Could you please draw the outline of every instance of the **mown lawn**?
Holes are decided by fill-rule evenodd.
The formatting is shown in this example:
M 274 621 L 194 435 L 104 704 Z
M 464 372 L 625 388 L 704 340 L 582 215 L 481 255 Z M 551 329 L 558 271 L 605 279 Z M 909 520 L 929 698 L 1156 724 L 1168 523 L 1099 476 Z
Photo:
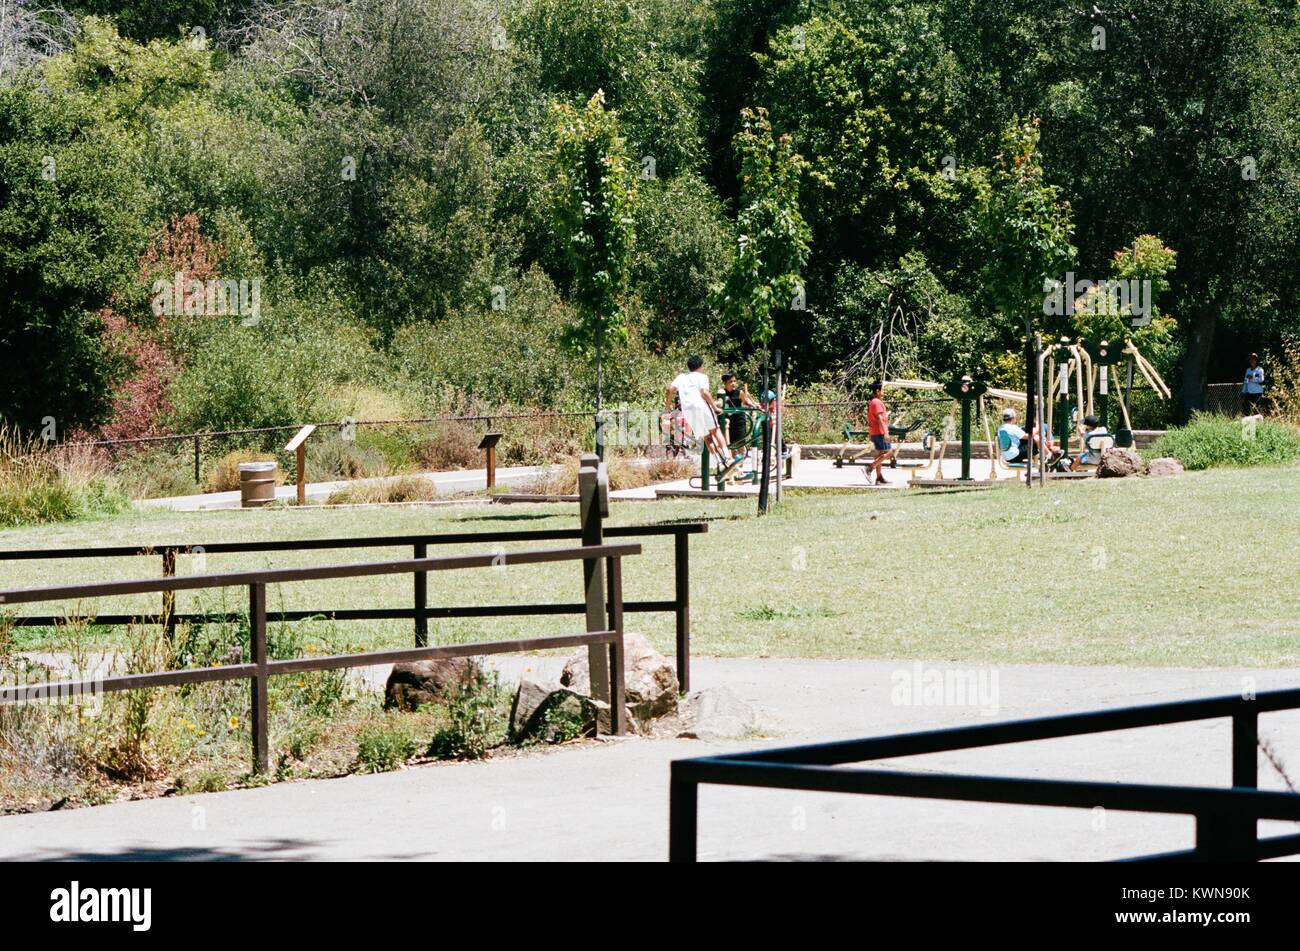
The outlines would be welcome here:
M 1178 478 L 1076 483 L 1032 490 L 1014 487 L 976 493 L 793 496 L 769 518 L 757 518 L 748 499 L 615 504 L 614 524 L 707 519 L 710 533 L 692 540 L 693 650 L 698 654 L 737 656 L 924 658 L 973 661 L 1176 666 L 1300 666 L 1300 468 L 1196 472 Z M 326 509 L 178 514 L 149 512 L 95 522 L 0 532 L 0 549 L 320 537 L 576 525 L 576 506 L 540 506 Z M 561 565 L 451 572 L 430 576 L 430 604 L 465 604 L 579 599 L 578 566 Z M 337 608 L 410 603 L 410 577 L 390 577 L 280 586 L 267 599 L 274 606 Z M 95 559 L 70 562 L 0 562 L 0 586 L 6 588 L 157 575 L 158 559 Z M 436 643 L 578 630 L 581 618 L 431 621 Z M 206 556 L 206 571 L 409 557 L 409 549 Z M 647 541 L 645 553 L 626 565 L 627 596 L 662 599 L 672 593 L 671 540 Z M 409 643 L 410 623 L 340 623 L 340 631 L 357 646 Z M 673 623 L 668 615 L 634 615 L 628 624 L 669 651 Z M 181 595 L 182 611 L 204 604 L 243 605 L 243 591 Z M 19 646 L 32 650 L 53 644 L 52 632 L 18 630 Z M 152 604 L 152 599 L 121 599 L 104 610 Z M 181 573 L 197 570 L 195 558 L 182 558 Z

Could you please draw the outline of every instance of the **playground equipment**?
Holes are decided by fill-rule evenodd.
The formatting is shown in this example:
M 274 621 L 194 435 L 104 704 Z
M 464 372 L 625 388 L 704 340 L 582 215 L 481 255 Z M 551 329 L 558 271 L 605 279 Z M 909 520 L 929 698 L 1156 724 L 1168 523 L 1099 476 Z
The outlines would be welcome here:
M 1045 392 L 1044 417 L 1049 432 L 1054 432 L 1064 449 L 1074 442 L 1081 453 L 1084 449 L 1082 434 L 1077 431 L 1077 422 L 1089 415 L 1097 415 L 1103 427 L 1109 428 L 1109 404 L 1111 368 L 1121 364 L 1127 365 L 1127 383 L 1119 405 L 1124 425 L 1115 429 L 1113 446 L 1131 447 L 1134 443 L 1130 410 L 1133 370 L 1137 370 L 1160 399 L 1167 400 L 1173 397 L 1169 387 L 1131 339 L 1126 338 L 1120 346 L 1104 340 L 1095 343 L 1081 340 L 1072 342 L 1063 337 L 1058 343 L 1041 351 L 1038 358 L 1044 378 L 1053 382 L 1050 396 Z
M 868 441 L 869 431 L 853 428 L 851 423 L 845 422 L 842 431 L 845 441 L 838 449 L 834 464 L 835 468 L 842 468 L 846 465 L 860 465 L 867 467 L 873 465 L 870 457 L 877 451 Z M 889 424 L 888 429 L 890 441 L 896 447 L 925 425 L 925 419 L 918 418 L 909 423 Z M 896 451 L 889 461 L 890 468 L 921 468 L 927 464 L 922 462 L 900 462 Z M 907 399 L 900 402 L 910 405 L 942 403 L 947 401 L 939 399 Z M 933 430 L 924 430 L 922 437 L 922 447 L 929 450 L 934 437 Z M 866 444 L 857 444 L 854 440 L 861 440 Z M 893 385 L 887 382 L 885 386 Z
M 691 487 L 706 490 L 726 491 L 729 482 L 760 485 L 763 469 L 763 435 L 765 431 L 771 432 L 772 414 L 760 408 L 742 407 L 723 407 L 723 417 L 719 422 L 723 432 L 730 432 L 729 419 L 738 416 L 745 420 L 744 435 L 728 444 L 737 461 L 725 468 L 716 468 L 712 456 L 706 446 L 700 445 L 701 459 L 701 475 L 690 480 Z M 784 464 L 789 470 L 788 475 L 792 475 L 794 454 L 793 448 L 783 446 L 775 459 L 768 462 L 768 475 L 775 475 Z M 742 473 L 738 471 L 747 461 L 753 463 L 752 468 Z
M 992 485 L 997 481 L 995 470 L 991 479 L 975 480 L 971 474 L 971 432 L 974 412 L 979 412 L 983 419 L 985 435 L 990 459 L 995 459 L 996 455 L 990 433 L 985 395 L 991 392 L 1008 393 L 1012 391 L 994 391 L 985 382 L 975 380 L 968 374 L 943 384 L 925 384 L 922 388 L 940 388 L 954 400 L 942 438 L 931 440 L 930 460 L 923 471 L 912 476 L 909 485 L 916 487 L 931 487 Z M 961 474 L 957 480 L 943 478 L 942 465 L 948 442 L 955 438 L 956 416 L 960 410 Z M 920 385 L 925 381 L 906 381 L 910 385 Z

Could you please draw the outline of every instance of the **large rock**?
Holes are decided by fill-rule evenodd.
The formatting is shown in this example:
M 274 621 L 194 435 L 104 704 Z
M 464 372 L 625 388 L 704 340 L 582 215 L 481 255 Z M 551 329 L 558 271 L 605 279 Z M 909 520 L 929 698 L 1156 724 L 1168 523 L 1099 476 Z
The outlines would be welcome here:
M 759 714 L 756 707 L 740 699 L 728 687 L 715 687 L 690 694 L 682 701 L 680 712 L 681 730 L 678 735 L 683 738 L 699 739 L 709 742 L 719 742 L 741 739 L 755 734 L 761 730 Z
M 511 712 L 511 736 L 516 741 L 537 740 L 552 743 L 581 736 L 611 733 L 609 704 L 586 697 L 566 688 L 558 688 L 523 679 L 516 693 Z M 626 732 L 638 733 L 636 720 L 625 707 Z
M 678 682 L 674 668 L 667 658 L 657 652 L 642 635 L 624 633 L 625 662 L 625 687 L 627 704 L 637 718 L 643 721 L 672 714 L 677 708 Z M 590 695 L 590 676 L 588 655 L 585 650 L 566 661 L 559 682 L 574 692 L 586 696 Z
M 414 711 L 421 705 L 445 700 L 467 680 L 486 676 L 475 658 L 441 658 L 437 659 L 394 664 L 385 686 L 385 709 Z
M 1184 468 L 1178 459 L 1171 457 L 1160 457 L 1150 460 L 1147 465 L 1147 475 L 1154 476 L 1178 475 L 1184 473 Z
M 1125 477 L 1140 474 L 1142 470 L 1141 458 L 1134 449 L 1113 447 L 1102 451 L 1097 472 L 1099 478 L 1110 478 Z
M 523 736 L 534 726 L 538 713 L 556 689 L 525 678 L 521 680 L 512 704 L 510 726 L 512 736 Z

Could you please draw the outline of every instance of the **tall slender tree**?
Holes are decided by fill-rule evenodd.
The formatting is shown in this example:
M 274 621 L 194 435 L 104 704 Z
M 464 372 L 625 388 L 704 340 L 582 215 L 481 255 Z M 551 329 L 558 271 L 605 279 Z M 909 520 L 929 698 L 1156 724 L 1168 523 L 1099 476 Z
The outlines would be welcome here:
M 606 109 L 604 93 L 598 89 L 581 112 L 564 103 L 553 105 L 555 171 L 553 201 L 556 229 L 563 236 L 572 273 L 571 296 L 579 318 L 566 335 L 566 344 L 581 352 L 594 352 L 596 367 L 596 449 L 603 456 L 603 351 L 606 344 L 620 342 L 626 339 L 626 326 L 620 300 L 628 281 L 634 242 L 634 214 L 637 198 L 636 179 L 628 160 L 616 113 Z

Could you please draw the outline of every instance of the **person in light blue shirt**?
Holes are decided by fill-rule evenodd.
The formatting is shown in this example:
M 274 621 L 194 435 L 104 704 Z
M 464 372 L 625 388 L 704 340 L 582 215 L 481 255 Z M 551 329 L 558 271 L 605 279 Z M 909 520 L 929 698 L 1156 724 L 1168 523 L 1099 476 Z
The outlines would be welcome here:
M 1257 353 L 1251 353 L 1249 360 L 1249 364 L 1246 370 L 1242 388 L 1242 392 L 1246 415 L 1257 415 L 1264 391 L 1264 371 L 1259 365 Z
M 998 441 L 1003 460 L 1008 463 L 1023 463 L 1029 461 L 1030 449 L 1029 434 L 1015 422 L 1017 414 L 1015 408 L 1007 407 L 1002 412 L 1003 421 L 997 432 Z

